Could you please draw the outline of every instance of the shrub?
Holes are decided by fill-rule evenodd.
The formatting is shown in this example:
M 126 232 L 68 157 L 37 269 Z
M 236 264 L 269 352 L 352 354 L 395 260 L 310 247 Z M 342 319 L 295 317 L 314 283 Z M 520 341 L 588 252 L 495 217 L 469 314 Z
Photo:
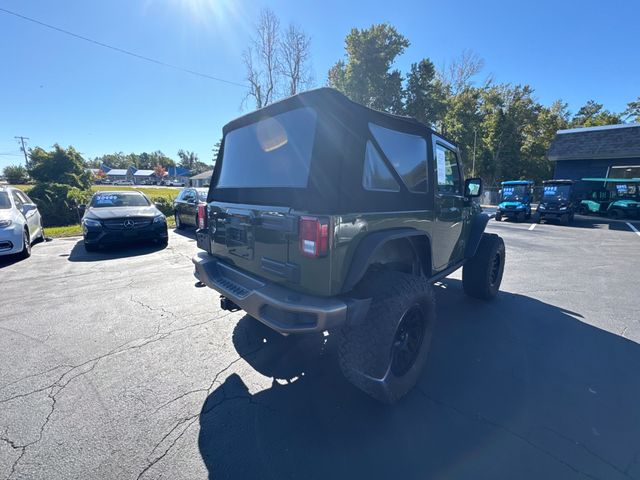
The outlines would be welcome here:
M 26 168 L 20 165 L 12 165 L 4 168 L 3 172 L 9 184 L 17 185 L 18 184 L 26 183 L 28 177 Z
M 156 196 L 151 199 L 155 203 L 157 208 L 165 215 L 168 217 L 173 216 L 174 212 L 173 204 L 170 200 L 165 197 Z
M 42 222 L 44 227 L 55 226 L 63 226 L 75 224 L 79 222 L 79 215 L 77 210 L 77 206 L 88 201 L 92 192 L 65 185 L 53 183 L 39 183 L 29 191 L 29 195 L 37 205 L 42 217 Z

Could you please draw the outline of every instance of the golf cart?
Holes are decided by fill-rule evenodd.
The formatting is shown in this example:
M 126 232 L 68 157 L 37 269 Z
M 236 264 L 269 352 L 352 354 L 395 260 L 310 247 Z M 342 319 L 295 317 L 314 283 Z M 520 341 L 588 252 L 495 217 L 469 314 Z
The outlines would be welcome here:
M 640 178 L 627 179 L 625 178 L 583 178 L 582 181 L 588 182 L 592 182 L 597 185 L 588 196 L 588 198 L 581 201 L 580 210 L 580 214 L 593 214 L 606 215 L 613 219 L 630 218 L 640 218 Z
M 533 194 L 533 188 L 534 182 L 529 180 L 518 180 L 516 181 L 506 181 L 501 183 L 502 187 L 500 191 L 500 201 L 495 216 L 495 221 L 500 221 L 504 218 L 510 218 L 520 222 L 531 217 L 531 201 Z
M 574 182 L 571 180 L 547 180 L 543 182 L 543 193 L 535 214 L 534 215 L 534 222 L 539 223 L 544 220 L 558 220 L 564 224 L 572 223 L 576 210 L 575 197 L 573 188 Z

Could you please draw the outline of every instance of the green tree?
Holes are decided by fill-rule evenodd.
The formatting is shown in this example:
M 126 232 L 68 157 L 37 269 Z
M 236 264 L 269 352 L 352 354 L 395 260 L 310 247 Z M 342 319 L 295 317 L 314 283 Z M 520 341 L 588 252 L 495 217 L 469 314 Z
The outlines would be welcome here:
M 628 103 L 627 108 L 622 115 L 625 115 L 625 120 L 631 120 L 640 123 L 640 95 L 636 100 Z
M 4 168 L 3 173 L 6 179 L 9 184 L 21 184 L 26 182 L 28 178 L 28 174 L 26 168 L 20 165 L 12 165 Z
M 390 70 L 396 59 L 409 45 L 409 41 L 392 26 L 386 23 L 374 25 L 367 29 L 352 29 L 345 40 L 346 61 L 339 61 L 329 70 L 328 79 L 329 85 L 340 90 L 353 100 L 370 107 L 395 113 L 401 113 L 403 109 L 402 77 L 400 70 Z
M 181 149 L 176 153 L 180 159 L 178 165 L 189 170 L 189 171 L 193 171 L 198 160 L 198 156 L 195 152 L 191 151 L 186 151 Z
M 440 123 L 445 110 L 446 102 L 446 90 L 445 86 L 436 76 L 436 70 L 434 65 L 427 57 L 418 63 L 413 63 L 407 78 L 405 92 L 405 113 L 427 124 L 434 125 Z
M 589 100 L 585 105 L 581 107 L 577 113 L 573 118 L 571 122 L 571 127 L 586 127 L 607 125 L 623 123 L 622 122 L 621 116 L 604 109 L 604 105 L 598 103 L 593 100 Z
M 88 189 L 91 184 L 91 174 L 85 170 L 85 164 L 84 160 L 78 152 L 70 145 L 66 150 L 55 143 L 53 150 L 48 152 L 39 147 L 29 150 L 30 163 L 29 176 L 38 183 L 49 183 L 62 184 L 81 189 L 81 190 Z

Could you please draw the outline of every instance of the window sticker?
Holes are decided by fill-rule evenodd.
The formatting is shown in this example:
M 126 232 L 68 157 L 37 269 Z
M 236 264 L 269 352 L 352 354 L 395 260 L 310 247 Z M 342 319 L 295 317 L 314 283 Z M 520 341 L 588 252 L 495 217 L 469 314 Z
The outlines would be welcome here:
M 616 187 L 618 194 L 626 194 L 628 190 L 627 185 L 623 184 L 616 184 Z
M 505 197 L 513 195 L 515 188 L 513 187 L 503 187 L 503 196 L 505 196 Z
M 437 168 L 438 184 L 444 185 L 447 184 L 446 156 L 444 149 L 438 146 L 436 150 Z
M 556 194 L 557 190 L 557 186 L 545 186 L 544 189 L 544 195 L 547 196 L 552 196 Z
M 117 198 L 117 195 L 111 194 L 103 194 L 105 195 L 100 195 L 96 196 L 96 201 L 95 199 L 96 204 L 110 204 L 114 202 Z

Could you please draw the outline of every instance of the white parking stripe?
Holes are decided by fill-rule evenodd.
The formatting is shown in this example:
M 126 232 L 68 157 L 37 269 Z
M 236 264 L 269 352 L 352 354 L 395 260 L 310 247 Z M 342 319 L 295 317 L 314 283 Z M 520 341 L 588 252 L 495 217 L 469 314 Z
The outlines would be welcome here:
M 535 223 L 531 224 L 531 225 L 528 230 L 534 230 L 537 224 Z
M 639 236 L 640 236 L 640 231 L 637 229 L 636 229 L 634 225 L 628 222 L 625 222 L 628 227 L 629 225 L 629 228 Z

